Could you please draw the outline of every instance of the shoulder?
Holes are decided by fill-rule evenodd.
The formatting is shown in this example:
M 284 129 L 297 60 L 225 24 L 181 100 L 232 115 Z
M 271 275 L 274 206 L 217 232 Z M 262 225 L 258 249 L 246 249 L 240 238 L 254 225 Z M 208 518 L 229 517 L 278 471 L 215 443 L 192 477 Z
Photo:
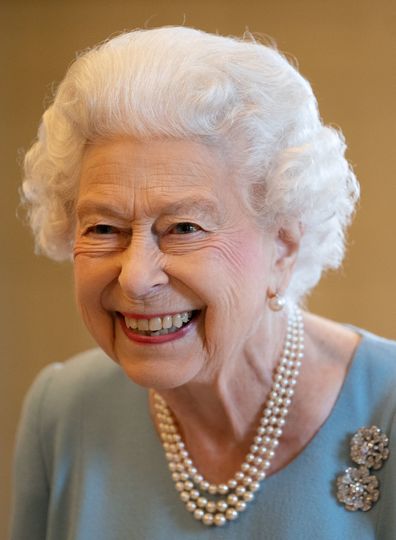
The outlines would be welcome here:
M 34 381 L 29 391 L 30 396 L 43 398 L 46 393 L 50 390 L 55 393 L 60 397 L 65 397 L 66 394 L 78 394 L 81 389 L 87 390 L 87 388 L 94 387 L 106 380 L 117 379 L 122 377 L 121 369 L 99 349 L 92 349 L 78 354 L 63 362 L 58 362 L 50 364 L 41 370 Z
M 396 382 L 396 342 L 373 334 L 367 331 L 360 329 L 356 329 L 361 336 L 361 340 L 354 357 L 355 371 L 362 383 L 365 379 L 367 388 L 374 392 L 381 391 L 381 394 L 390 398 L 396 400 L 396 395 L 394 391 Z
M 96 404 L 104 405 L 115 400 L 119 402 L 123 399 L 134 400 L 145 391 L 129 380 L 120 367 L 100 349 L 93 349 L 76 355 L 64 362 L 51 364 L 45 367 L 38 375 L 32 385 L 25 399 L 23 416 L 34 415 L 41 420 L 43 430 L 62 421 L 78 419 L 84 410 L 93 409 Z

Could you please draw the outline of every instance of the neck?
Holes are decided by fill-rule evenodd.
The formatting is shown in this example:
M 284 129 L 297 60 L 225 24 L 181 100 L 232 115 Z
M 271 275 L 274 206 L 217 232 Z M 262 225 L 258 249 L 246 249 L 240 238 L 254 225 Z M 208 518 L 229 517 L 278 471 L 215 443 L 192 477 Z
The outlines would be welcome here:
M 180 432 L 199 467 L 200 455 L 205 464 L 211 463 L 213 467 L 213 477 L 217 477 L 217 465 L 214 456 L 227 454 L 230 472 L 239 464 L 248 450 L 259 421 L 263 406 L 271 389 L 273 370 L 282 353 L 286 327 L 286 318 L 278 314 L 274 317 L 269 330 L 265 334 L 262 329 L 254 334 L 240 351 L 232 357 L 225 358 L 220 362 L 216 362 L 217 370 L 210 373 L 202 373 L 194 380 L 180 387 L 168 390 L 162 390 L 158 393 L 164 398 L 175 418 Z M 230 473 L 223 463 L 221 473 L 224 478 Z

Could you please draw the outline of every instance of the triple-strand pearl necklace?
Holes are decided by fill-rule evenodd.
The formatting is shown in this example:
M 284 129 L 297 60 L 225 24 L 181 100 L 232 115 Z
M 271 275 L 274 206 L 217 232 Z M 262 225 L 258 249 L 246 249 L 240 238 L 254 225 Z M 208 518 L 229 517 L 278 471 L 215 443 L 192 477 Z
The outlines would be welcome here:
M 268 395 L 258 427 L 249 450 L 240 468 L 231 479 L 224 483 L 214 484 L 207 481 L 194 465 L 184 442 L 178 430 L 171 412 L 164 399 L 157 392 L 153 393 L 156 418 L 162 442 L 176 489 L 189 512 L 198 520 L 208 526 L 222 526 L 228 521 L 234 521 L 254 498 L 254 493 L 258 491 L 261 483 L 264 479 L 273 459 L 281 437 L 293 396 L 303 357 L 304 343 L 304 331 L 302 315 L 298 308 L 294 308 L 290 314 L 288 320 L 286 337 L 281 358 L 274 371 L 272 388 Z

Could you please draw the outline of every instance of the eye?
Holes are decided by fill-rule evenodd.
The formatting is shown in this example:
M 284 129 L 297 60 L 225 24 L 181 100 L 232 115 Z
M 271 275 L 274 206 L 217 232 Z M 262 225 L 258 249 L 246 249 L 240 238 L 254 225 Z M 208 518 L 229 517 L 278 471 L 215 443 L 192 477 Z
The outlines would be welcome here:
M 98 235 L 106 235 L 115 234 L 119 231 L 116 227 L 106 224 L 96 224 L 98 225 L 91 226 L 86 230 L 86 234 L 90 234 L 90 233 Z
M 189 234 L 197 232 L 202 229 L 199 226 L 193 223 L 187 222 L 180 222 L 182 223 L 178 223 L 171 228 L 170 231 L 171 234 Z

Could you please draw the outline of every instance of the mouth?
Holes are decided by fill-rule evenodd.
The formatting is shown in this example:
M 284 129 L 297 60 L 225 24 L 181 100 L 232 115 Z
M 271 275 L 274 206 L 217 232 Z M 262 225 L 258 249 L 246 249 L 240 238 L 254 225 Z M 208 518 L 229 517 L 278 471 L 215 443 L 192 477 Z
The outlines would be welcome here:
M 190 311 L 183 311 L 176 313 L 163 314 L 151 317 L 144 315 L 137 315 L 126 313 L 116 313 L 120 321 L 123 329 L 127 336 L 134 341 L 150 343 L 161 343 L 182 337 L 186 334 L 193 322 L 199 316 L 200 310 L 194 310 Z

